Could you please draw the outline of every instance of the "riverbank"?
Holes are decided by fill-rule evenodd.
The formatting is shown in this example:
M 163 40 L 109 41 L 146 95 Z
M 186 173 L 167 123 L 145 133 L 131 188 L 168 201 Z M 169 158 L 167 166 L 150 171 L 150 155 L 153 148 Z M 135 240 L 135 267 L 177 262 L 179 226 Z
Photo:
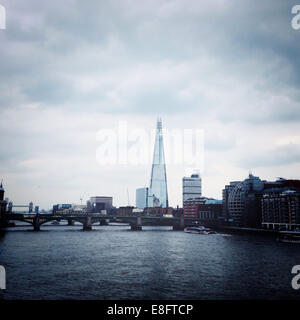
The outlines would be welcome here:
M 277 237 L 278 235 L 278 230 L 271 230 L 252 228 L 235 227 L 223 226 L 218 226 L 213 229 L 219 232 L 223 232 L 237 234 L 246 234 L 261 235 L 266 236 Z

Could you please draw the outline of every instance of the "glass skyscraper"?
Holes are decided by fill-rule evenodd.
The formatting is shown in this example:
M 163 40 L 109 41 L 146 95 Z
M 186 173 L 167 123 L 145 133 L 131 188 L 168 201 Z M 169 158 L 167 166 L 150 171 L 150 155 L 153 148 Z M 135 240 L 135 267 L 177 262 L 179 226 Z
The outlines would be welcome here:
M 161 119 L 158 119 L 157 124 L 155 141 L 153 157 L 153 161 L 151 173 L 151 178 L 149 192 L 149 199 L 148 203 L 149 207 L 169 207 L 168 200 L 167 181 L 165 160 L 164 153 L 163 140 L 162 127 L 162 123 Z

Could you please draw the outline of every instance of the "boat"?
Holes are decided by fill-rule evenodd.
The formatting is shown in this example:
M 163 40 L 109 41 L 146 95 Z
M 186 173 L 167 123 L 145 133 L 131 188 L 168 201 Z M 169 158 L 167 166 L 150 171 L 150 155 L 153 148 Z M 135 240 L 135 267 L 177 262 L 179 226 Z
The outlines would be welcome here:
M 192 227 L 188 227 L 184 228 L 184 232 L 189 233 L 202 234 L 206 235 L 209 234 L 213 234 L 217 233 L 213 230 L 209 228 L 202 226 L 190 226 Z
M 53 225 L 59 225 L 61 223 L 58 221 L 54 221 L 50 223 Z
M 300 231 L 298 230 L 296 231 L 279 231 L 279 238 L 277 240 L 284 243 L 295 243 L 300 244 Z

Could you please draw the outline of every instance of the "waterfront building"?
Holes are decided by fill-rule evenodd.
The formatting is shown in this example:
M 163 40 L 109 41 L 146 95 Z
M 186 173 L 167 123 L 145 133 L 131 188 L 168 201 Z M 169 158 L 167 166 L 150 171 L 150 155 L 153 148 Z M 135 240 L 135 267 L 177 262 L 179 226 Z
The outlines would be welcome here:
M 149 192 L 149 188 L 147 187 L 143 188 L 140 188 L 136 189 L 136 207 L 140 209 L 144 209 L 144 208 L 148 207 Z
M 131 216 L 133 215 L 133 211 L 134 207 L 132 206 L 122 206 L 116 209 L 116 215 L 119 216 Z
M 164 207 L 164 208 L 169 206 L 168 202 L 168 198 L 167 181 L 165 160 L 164 153 L 163 140 L 162 123 L 161 119 L 158 119 L 157 124 L 156 132 L 154 149 L 150 183 L 149 194 L 148 206 L 151 207 Z
M 184 205 L 186 200 L 191 199 L 193 199 L 201 197 L 202 193 L 202 183 L 201 179 L 200 174 L 196 173 L 194 174 L 193 174 L 189 177 L 183 177 L 182 182 L 183 207 Z
M 101 213 L 102 210 L 106 210 L 109 214 L 112 208 L 113 198 L 109 196 L 93 196 L 92 198 L 91 196 L 89 202 L 92 209 L 92 212 L 97 213 Z
M 279 229 L 294 230 L 300 228 L 300 192 L 292 189 L 288 189 L 282 192 L 278 191 L 272 191 L 263 193 L 262 201 L 262 227 L 268 229 Z
M 242 227 L 260 227 L 261 223 L 260 205 L 260 201 L 264 187 L 264 181 L 250 173 L 248 178 L 243 181 L 239 182 L 235 182 L 230 185 L 231 186 L 224 189 L 222 194 L 227 196 L 227 198 L 223 199 L 225 208 L 226 216 L 231 225 Z
M 230 182 L 230 184 L 225 186 L 225 187 L 222 192 L 222 204 L 223 202 L 222 211 L 222 217 L 225 222 L 230 222 L 231 220 L 228 208 L 228 201 L 229 195 L 236 185 L 237 185 L 242 181 L 232 181 L 234 182 Z
M 249 177 L 243 181 L 239 182 L 233 182 L 223 190 L 223 206 L 222 219 L 227 224 L 240 227 L 249 227 L 260 228 L 263 222 L 262 211 L 263 196 L 266 194 L 280 193 L 290 188 L 300 191 L 300 180 L 288 180 L 281 178 L 273 182 L 263 180 L 249 173 Z M 267 196 L 265 196 L 266 200 Z M 266 224 L 266 220 L 264 224 Z
M 5 213 L 6 209 L 7 202 L 8 201 L 4 200 L 4 195 L 5 191 L 2 183 L 1 181 L 0 188 L 0 211 L 1 215 L 3 213 Z
M 174 210 L 170 207 L 166 208 L 160 207 L 148 207 L 144 209 L 144 215 L 149 216 L 161 217 L 165 215 L 172 215 Z
M 183 208 L 179 208 L 179 207 L 178 205 L 176 209 L 173 209 L 172 213 L 174 217 L 183 217 L 184 215 L 184 210 Z
M 197 215 L 199 220 L 206 221 L 213 222 L 211 221 L 217 222 L 221 216 L 222 212 L 222 203 L 214 203 L 206 202 L 206 203 L 198 205 L 198 210 Z
M 197 198 L 193 198 L 185 200 L 184 208 L 184 217 L 187 218 L 192 218 L 206 220 L 218 220 L 219 218 L 222 214 L 222 200 L 218 200 L 211 198 L 203 197 L 199 197 Z

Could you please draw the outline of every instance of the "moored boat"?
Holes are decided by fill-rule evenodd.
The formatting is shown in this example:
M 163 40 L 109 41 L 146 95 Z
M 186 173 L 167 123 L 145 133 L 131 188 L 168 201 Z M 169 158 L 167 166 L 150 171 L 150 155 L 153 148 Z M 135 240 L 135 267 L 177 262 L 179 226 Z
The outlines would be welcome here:
M 213 234 L 217 233 L 213 230 L 209 228 L 202 226 L 190 226 L 192 227 L 188 227 L 184 228 L 184 232 L 189 233 L 202 234 L 206 235 L 209 234 Z

